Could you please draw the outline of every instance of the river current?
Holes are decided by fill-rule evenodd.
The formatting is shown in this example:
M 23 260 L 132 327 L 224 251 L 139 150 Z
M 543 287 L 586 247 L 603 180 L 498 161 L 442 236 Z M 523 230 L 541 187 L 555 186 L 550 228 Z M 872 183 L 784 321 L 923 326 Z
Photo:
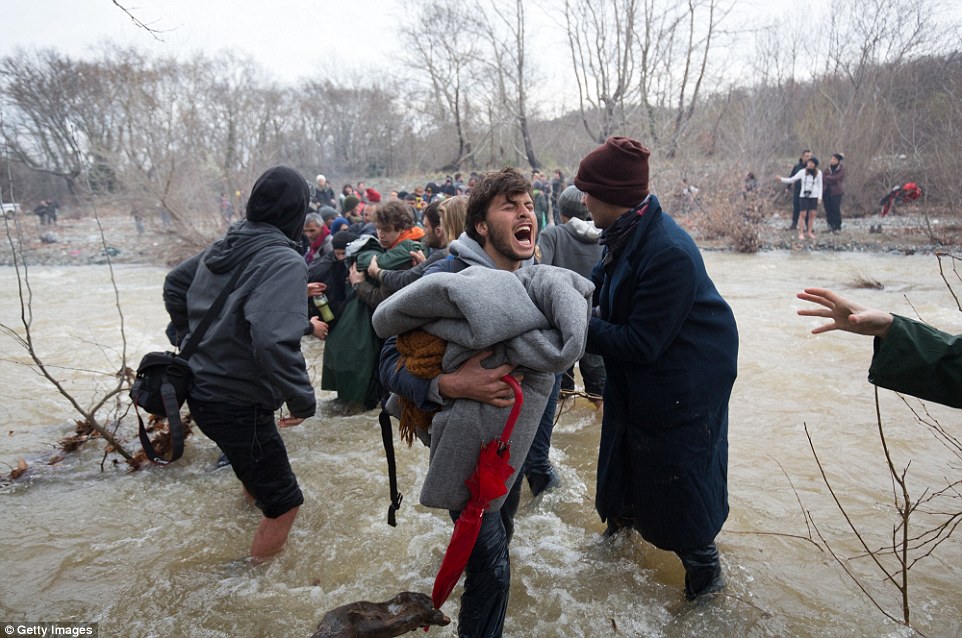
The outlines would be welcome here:
M 735 313 L 740 332 L 739 375 L 731 401 L 729 482 L 731 514 L 718 540 L 729 583 L 725 593 L 703 604 L 689 605 L 682 595 L 683 571 L 677 559 L 630 534 L 605 540 L 593 504 L 600 417 L 586 401 L 567 401 L 554 433 L 552 458 L 564 482 L 560 488 L 534 500 L 525 486 L 512 545 L 512 590 L 505 635 L 514 638 L 543 636 L 758 637 L 910 636 L 913 632 L 888 620 L 848 574 L 852 574 L 886 612 L 901 618 L 900 598 L 860 547 L 824 483 L 804 430 L 807 425 L 827 478 L 870 548 L 890 545 L 894 527 L 893 490 L 879 437 L 873 388 L 866 380 L 872 340 L 849 334 L 810 335 L 819 321 L 797 316 L 795 293 L 808 284 L 833 288 L 859 301 L 923 320 L 952 333 L 962 332 L 962 315 L 940 277 L 936 257 L 869 254 L 808 254 L 778 252 L 753 255 L 705 253 L 708 270 Z M 198 432 L 188 439 L 185 456 L 173 466 L 130 473 L 123 464 L 101 467 L 102 442 L 49 466 L 44 464 L 76 418 L 68 403 L 28 365 L 25 353 L 9 335 L 0 335 L 0 474 L 24 459 L 31 467 L 23 477 L 0 488 L 0 620 L 99 622 L 100 636 L 309 636 L 325 610 L 355 600 L 385 600 L 402 590 L 429 592 L 452 527 L 446 512 L 423 509 L 416 500 L 427 462 L 427 449 L 398 444 L 399 486 L 406 496 L 395 529 L 387 525 L 388 482 L 376 411 L 346 416 L 318 389 L 319 415 L 282 432 L 306 500 L 284 553 L 270 563 L 252 568 L 242 561 L 260 513 L 246 505 L 230 469 L 214 469 L 218 450 Z M 106 266 L 32 268 L 29 273 L 36 347 L 57 378 L 84 404 L 110 384 L 124 348 L 115 298 Z M 879 391 L 886 440 L 899 470 L 908 465 L 909 486 L 915 499 L 961 478 L 962 461 L 918 423 L 912 409 L 962 438 L 961 412 Z M 909 578 L 912 621 L 929 636 L 962 636 L 962 535 L 957 534 L 912 567 Z M 163 268 L 124 266 L 116 268 L 128 364 L 134 366 L 144 352 L 164 348 Z M 0 323 L 19 329 L 21 318 L 16 272 L 4 267 L 0 272 Z M 322 343 L 305 339 L 304 353 L 319 388 Z M 130 412 L 118 430 L 135 450 L 136 419 Z M 460 585 L 442 609 L 456 619 Z M 855 288 L 858 279 L 878 280 L 883 290 Z M 958 498 L 928 508 L 960 511 Z M 455 636 L 453 625 L 428 635 Z M 915 521 L 919 534 L 934 519 Z

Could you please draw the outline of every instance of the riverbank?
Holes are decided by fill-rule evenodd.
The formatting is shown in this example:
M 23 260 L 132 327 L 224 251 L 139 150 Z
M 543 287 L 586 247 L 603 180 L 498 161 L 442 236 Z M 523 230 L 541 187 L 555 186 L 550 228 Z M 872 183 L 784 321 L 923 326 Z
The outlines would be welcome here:
M 956 217 L 942 218 L 924 215 L 916 209 L 882 218 L 876 215 L 865 217 L 843 219 L 842 230 L 837 233 L 829 232 L 824 219 L 817 219 L 815 239 L 798 240 L 796 230 L 790 230 L 790 212 L 771 214 L 757 224 L 759 252 L 778 250 L 793 251 L 812 251 L 914 254 L 931 254 L 938 251 L 957 252 L 962 248 L 962 224 Z M 734 243 L 730 237 L 707 238 L 700 232 L 697 215 L 689 221 L 682 215 L 678 220 L 692 235 L 703 250 L 734 250 Z
M 196 251 L 197 245 L 178 237 L 174 231 L 159 224 L 153 226 L 146 223 L 143 233 L 139 233 L 134 221 L 128 216 L 105 213 L 96 218 L 92 216 L 62 216 L 55 225 L 40 225 L 33 216 L 26 215 L 19 217 L 20 227 L 12 226 L 12 220 L 7 220 L 6 235 L 15 237 L 13 243 L 22 249 L 27 266 L 69 266 L 107 263 L 108 259 L 113 263 L 163 266 L 176 264 Z M 0 265 L 13 266 L 13 253 L 9 239 L 0 257 Z
M 107 263 L 108 256 L 112 263 L 166 266 L 175 264 L 194 253 L 200 244 L 187 241 L 159 223 L 145 225 L 143 233 L 139 233 L 134 221 L 127 215 L 105 212 L 98 219 L 91 216 L 64 216 L 53 226 L 40 226 L 33 216 L 22 215 L 20 230 L 23 251 L 28 265 L 62 266 Z M 790 216 L 781 212 L 772 213 L 756 224 L 758 252 L 780 250 L 790 251 L 867 252 L 907 254 L 930 254 L 937 251 L 958 252 L 962 249 L 962 224 L 956 219 L 927 218 L 916 209 L 903 211 L 883 219 L 876 216 L 844 219 L 840 233 L 829 233 L 823 219 L 817 221 L 815 239 L 798 240 L 796 232 L 788 230 Z M 730 237 L 709 235 L 703 228 L 703 217 L 693 214 L 675 216 L 679 223 L 689 231 L 703 250 L 735 251 L 735 244 Z M 6 247 L 0 256 L 0 265 L 14 265 L 10 242 L 6 242 Z M 7 225 L 8 232 L 16 235 L 16 226 Z

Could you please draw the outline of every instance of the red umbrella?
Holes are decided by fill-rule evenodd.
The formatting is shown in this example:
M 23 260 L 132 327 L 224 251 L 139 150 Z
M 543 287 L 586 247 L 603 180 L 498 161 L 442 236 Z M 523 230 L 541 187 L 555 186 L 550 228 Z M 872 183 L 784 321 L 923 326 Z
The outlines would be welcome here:
M 478 536 L 484 511 L 492 501 L 507 494 L 506 480 L 516 471 L 509 465 L 510 453 L 509 441 L 523 404 L 522 390 L 516 379 L 509 374 L 500 379 L 510 385 L 515 395 L 515 400 L 501 436 L 490 441 L 482 447 L 475 472 L 465 482 L 471 493 L 471 497 L 455 523 L 454 530 L 434 584 L 432 599 L 435 609 L 439 609 L 447 599 L 463 572 Z

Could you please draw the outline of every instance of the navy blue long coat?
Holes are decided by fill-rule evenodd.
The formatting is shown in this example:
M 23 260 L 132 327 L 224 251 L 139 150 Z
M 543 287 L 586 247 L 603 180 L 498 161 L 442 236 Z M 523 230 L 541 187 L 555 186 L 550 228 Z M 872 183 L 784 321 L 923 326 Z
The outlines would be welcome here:
M 643 538 L 663 549 L 677 551 L 701 547 L 713 541 L 727 517 L 728 400 L 736 377 L 738 338 L 734 315 L 708 276 L 700 252 L 690 236 L 662 211 L 658 199 L 651 195 L 649 205 L 608 277 L 599 262 L 593 273 L 597 314 L 589 324 L 587 351 L 603 355 L 607 372 L 604 413 L 597 474 L 596 508 L 603 521 L 631 517 Z

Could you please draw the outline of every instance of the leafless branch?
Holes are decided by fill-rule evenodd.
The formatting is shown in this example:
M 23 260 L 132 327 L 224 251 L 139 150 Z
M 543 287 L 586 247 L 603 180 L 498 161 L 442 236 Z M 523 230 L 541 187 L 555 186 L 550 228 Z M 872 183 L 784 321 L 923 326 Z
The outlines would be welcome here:
M 155 39 L 162 42 L 165 41 L 159 35 L 165 31 L 155 29 L 143 22 L 138 18 L 128 9 L 117 1 L 119 0 L 111 0 L 114 5 L 125 13 L 137 27 L 145 30 Z

